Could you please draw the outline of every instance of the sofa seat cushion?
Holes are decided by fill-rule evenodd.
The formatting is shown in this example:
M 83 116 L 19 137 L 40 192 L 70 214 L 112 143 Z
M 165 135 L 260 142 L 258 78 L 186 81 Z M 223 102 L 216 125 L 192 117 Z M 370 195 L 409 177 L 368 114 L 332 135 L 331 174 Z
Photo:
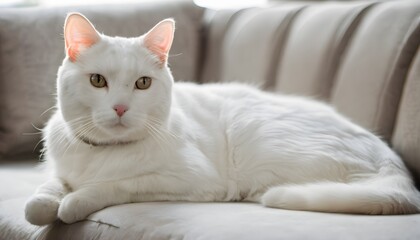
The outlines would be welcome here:
M 8 167 L 1 166 L 0 182 L 10 184 L 2 186 L 1 193 L 9 192 L 8 196 L 0 199 L 0 239 L 59 239 L 63 240 L 72 239 L 180 239 L 324 239 L 420 239 L 420 214 L 395 216 L 373 216 L 334 214 L 286 210 L 267 208 L 255 203 L 210 203 L 176 202 L 158 202 L 136 203 L 112 206 L 92 214 L 86 220 L 69 225 L 58 221 L 49 226 L 39 227 L 29 224 L 24 217 L 24 205 L 27 198 L 41 182 L 45 176 L 41 171 L 36 171 L 27 167 Z M 28 170 L 32 170 L 31 177 L 27 176 Z
M 38 237 L 38 239 L 99 239 L 128 239 L 324 239 L 417 239 L 420 235 L 420 214 L 400 216 L 371 216 L 336 214 L 284 210 L 267 208 L 255 203 L 206 203 L 162 202 L 138 203 L 121 205 L 110 207 L 89 216 L 87 220 L 68 225 L 58 221 L 49 227 L 34 227 L 24 221 L 23 208 L 24 198 L 0 202 L 0 218 L 12 216 L 6 224 L 1 227 L 0 239 L 21 239 Z

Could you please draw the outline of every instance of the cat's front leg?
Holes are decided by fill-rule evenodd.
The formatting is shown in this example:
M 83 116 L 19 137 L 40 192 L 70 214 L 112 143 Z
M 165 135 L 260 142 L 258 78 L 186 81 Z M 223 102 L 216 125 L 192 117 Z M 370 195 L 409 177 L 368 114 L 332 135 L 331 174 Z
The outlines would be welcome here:
M 83 220 L 91 214 L 106 207 L 113 205 L 118 204 L 124 203 L 129 201 L 129 196 L 123 192 L 118 189 L 115 185 L 111 183 L 105 184 L 98 184 L 86 186 L 79 189 L 66 195 L 63 199 L 58 210 L 58 217 L 64 222 L 68 224 Z
M 53 178 L 41 185 L 31 197 L 27 200 L 25 207 L 25 217 L 27 221 L 35 225 L 44 225 L 49 224 L 53 222 L 57 219 L 57 214 L 61 199 L 64 198 L 62 197 L 70 191 L 66 186 L 63 181 L 57 178 Z

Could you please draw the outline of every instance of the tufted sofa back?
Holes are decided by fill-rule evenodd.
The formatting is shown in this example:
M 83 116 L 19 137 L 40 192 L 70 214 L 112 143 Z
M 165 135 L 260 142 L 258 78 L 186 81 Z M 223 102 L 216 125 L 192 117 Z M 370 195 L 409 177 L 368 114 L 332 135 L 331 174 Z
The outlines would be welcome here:
M 207 48 L 201 78 L 202 82 L 227 81 L 240 81 L 260 86 L 268 90 L 288 94 L 304 95 L 329 102 L 339 111 L 357 123 L 374 132 L 390 143 L 401 155 L 417 177 L 420 176 L 420 56 L 419 48 L 420 38 L 420 1 L 402 1 L 380 2 L 361 1 L 359 2 L 284 2 L 260 8 L 208 12 Z

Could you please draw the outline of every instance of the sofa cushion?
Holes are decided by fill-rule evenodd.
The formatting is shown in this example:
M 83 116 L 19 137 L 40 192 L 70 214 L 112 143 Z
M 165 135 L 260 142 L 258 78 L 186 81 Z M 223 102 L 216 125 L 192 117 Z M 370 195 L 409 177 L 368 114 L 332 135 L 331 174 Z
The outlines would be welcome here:
M 39 168 L 34 168 L 34 163 L 28 163 L 0 164 L 0 183 L 4 183 L 0 188 L 0 239 L 14 240 L 35 239 L 45 240 L 68 239 L 88 240 L 95 239 L 123 239 L 127 240 L 136 239 L 221 239 L 323 239 L 417 239 L 420 234 L 420 214 L 393 216 L 372 216 L 295 211 L 268 208 L 256 203 L 242 203 L 238 202 L 222 203 L 164 202 L 135 203 L 112 206 L 92 214 L 85 220 L 72 224 L 68 224 L 58 221 L 48 226 L 40 227 L 29 224 L 24 217 L 24 205 L 27 199 L 44 180 L 48 176 Z
M 252 203 L 210 203 L 162 202 L 138 203 L 121 205 L 110 207 L 90 215 L 87 220 L 68 225 L 58 221 L 48 227 L 35 227 L 24 221 L 23 208 L 24 199 L 15 199 L 12 201 L 0 202 L 0 239 L 16 240 L 29 239 L 63 240 L 72 239 L 84 240 L 97 239 L 123 239 L 127 240 L 136 239 L 183 239 L 222 240 L 239 239 L 243 240 L 252 239 L 317 239 L 321 240 L 350 239 L 417 239 L 420 234 L 420 214 L 396 216 L 371 216 L 336 214 L 285 210 L 268 208 Z M 1 223 L 2 219 L 9 219 L 5 223 Z
M 221 82 L 234 81 L 243 82 L 259 86 L 265 87 L 274 80 L 274 75 L 275 63 L 279 55 L 291 21 L 296 14 L 304 6 L 301 4 L 291 4 L 279 7 L 247 9 L 238 13 L 232 21 L 223 43 L 222 50 L 222 55 L 220 61 L 221 72 L 220 79 Z
M 32 125 L 42 128 L 51 111 L 41 114 L 55 104 L 55 90 L 56 72 L 64 56 L 64 42 L 62 38 L 63 25 L 67 12 L 78 11 L 86 15 L 95 25 L 99 31 L 111 36 L 116 35 L 130 37 L 140 36 L 162 19 L 171 17 L 175 19 L 177 26 L 176 34 L 169 60 L 175 79 L 180 80 L 195 80 L 197 76 L 198 58 L 201 22 L 203 10 L 192 3 L 184 1 L 184 2 L 153 3 L 134 5 L 67 7 L 56 8 L 53 10 L 46 8 L 0 9 L 0 107 L 1 111 L 0 120 L 0 158 L 32 151 L 40 138 L 40 134 L 30 134 L 38 131 Z
M 35 191 L 36 186 L 42 184 L 47 178 L 49 174 L 42 174 L 42 170 L 41 165 L 37 166 L 35 159 L 25 159 L 25 160 L 3 163 L 0 166 L 0 201 L 8 200 L 10 199 L 22 197 L 27 197 Z
M 229 29 L 230 23 L 239 12 L 237 9 L 229 9 L 215 10 L 207 9 L 204 14 L 203 29 L 203 36 L 202 40 L 203 42 L 202 69 L 199 80 L 203 83 L 216 82 L 220 79 L 220 70 L 221 66 L 220 61 L 222 53 L 221 49 L 225 35 Z
M 415 60 L 412 65 L 409 72 L 406 84 L 405 84 L 399 110 L 392 142 L 394 147 L 404 160 L 406 164 L 412 171 L 417 181 L 419 188 L 420 186 L 420 48 L 417 52 Z
M 418 20 L 420 9 L 420 1 L 392 1 L 375 5 L 367 14 L 356 31 L 345 54 L 336 79 L 332 95 L 332 103 L 343 113 L 359 124 L 381 135 L 384 139 L 389 140 L 393 130 L 395 118 L 402 89 L 409 66 L 419 45 Z
M 14 163 L 16 164 L 0 165 L 0 183 L 5 183 L 0 189 L 0 239 L 17 240 L 32 239 L 59 240 L 74 239 L 82 240 L 93 239 L 189 239 L 292 239 L 415 239 L 420 235 L 420 214 L 395 216 L 372 216 L 337 214 L 285 210 L 268 208 L 256 203 L 240 203 L 236 202 L 226 203 L 155 202 L 126 204 L 109 207 L 92 214 L 85 220 L 70 225 L 57 221 L 49 226 L 41 227 L 30 225 L 24 218 L 24 205 L 26 200 L 45 179 L 46 175 L 38 168 L 34 170 L 34 164 L 28 163 Z M 6 186 L 11 184 L 13 178 L 13 189 Z
M 33 159 L 27 159 L 16 162 L 17 161 L 3 162 L 0 165 L 0 239 L 20 240 L 27 239 L 34 239 L 34 235 L 38 235 L 43 228 L 27 223 L 24 218 L 24 204 L 31 194 L 33 194 L 38 186 L 42 184 L 47 178 L 49 174 L 43 174 L 42 168 L 36 165 L 36 161 Z
M 346 47 L 348 42 L 362 17 L 372 4 L 371 2 L 352 2 L 348 3 L 313 4 L 307 7 L 299 13 L 297 17 L 295 18 L 284 48 L 284 53 L 279 62 L 276 77 L 276 90 L 285 93 L 304 95 L 314 97 L 319 99 L 328 100 L 336 71 L 340 63 L 340 59 Z

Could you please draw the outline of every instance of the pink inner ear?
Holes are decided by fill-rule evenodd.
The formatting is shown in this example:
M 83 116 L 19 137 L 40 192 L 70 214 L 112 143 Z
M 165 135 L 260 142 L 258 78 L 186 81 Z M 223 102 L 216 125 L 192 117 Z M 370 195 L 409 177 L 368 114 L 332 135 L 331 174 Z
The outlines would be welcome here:
M 65 25 L 65 36 L 66 52 L 71 61 L 75 61 L 80 52 L 98 42 L 100 38 L 99 35 L 93 26 L 86 18 L 76 12 L 75 14 L 71 14 L 67 17 Z
M 155 54 L 157 55 L 162 63 L 166 62 L 168 55 L 170 49 L 173 41 L 174 33 L 174 21 L 170 19 L 166 19 L 157 24 L 154 28 L 147 33 L 144 40 L 146 47 Z

